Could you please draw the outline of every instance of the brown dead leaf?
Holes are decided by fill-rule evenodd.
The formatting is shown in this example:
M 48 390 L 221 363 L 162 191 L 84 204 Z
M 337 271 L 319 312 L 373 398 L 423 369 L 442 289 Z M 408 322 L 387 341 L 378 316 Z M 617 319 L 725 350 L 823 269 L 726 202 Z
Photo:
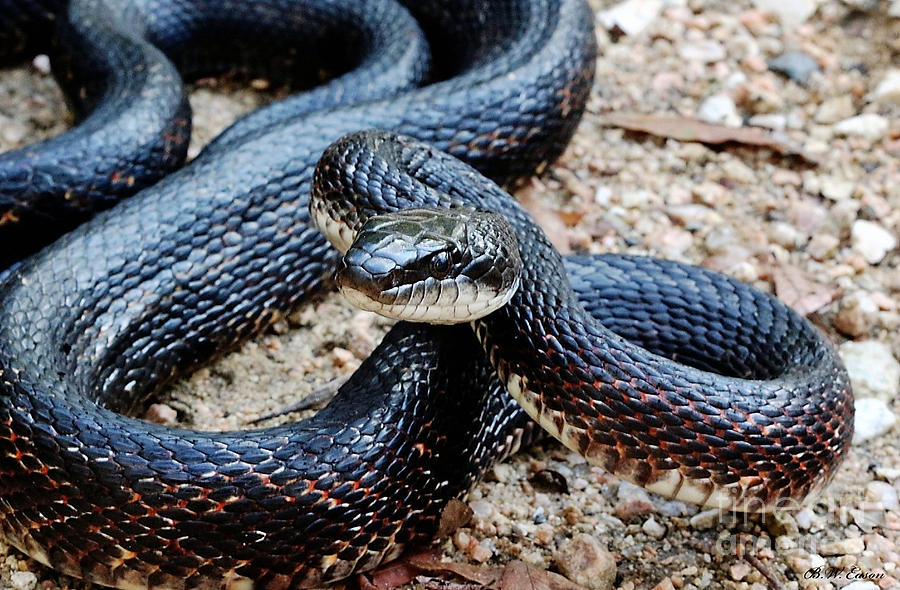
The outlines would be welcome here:
M 504 566 L 475 565 L 464 563 L 443 561 L 435 548 L 401 558 L 373 572 L 357 576 L 357 584 L 360 590 L 393 590 L 414 581 L 426 588 L 439 588 L 445 590 L 585 590 L 585 588 L 556 573 L 543 570 L 520 561 L 514 561 Z M 453 578 L 463 580 L 456 583 Z
M 432 560 L 439 560 L 439 554 L 435 548 L 431 548 L 422 552 L 403 556 L 373 571 L 357 576 L 357 584 L 361 590 L 393 590 L 410 583 L 420 574 L 421 569 L 409 562 L 413 559 Z
M 558 213 L 546 204 L 539 195 L 547 192 L 547 188 L 536 178 L 532 177 L 531 182 L 516 192 L 516 199 L 528 212 L 543 230 L 554 247 L 562 254 L 566 254 L 572 251 L 569 241 L 569 233 L 565 223 Z
M 409 563 L 423 571 L 430 573 L 448 573 L 492 589 L 495 583 L 501 578 L 502 572 L 500 568 L 492 566 L 481 566 L 464 563 L 450 562 L 442 562 L 439 557 L 432 558 L 424 556 L 414 556 L 409 559 Z
M 504 567 L 498 590 L 586 590 L 583 586 L 576 584 L 559 574 L 540 569 L 520 561 L 513 561 Z
M 438 531 L 436 535 L 436 539 L 442 539 L 448 536 L 461 527 L 472 521 L 473 512 L 469 505 L 457 499 L 451 499 L 442 511 Z
M 776 295 L 785 303 L 802 315 L 806 316 L 819 310 L 841 296 L 841 289 L 832 285 L 827 285 L 815 282 L 811 277 L 800 268 L 793 266 L 780 266 L 773 269 L 772 274 Z
M 636 113 L 609 113 L 599 117 L 600 124 L 682 141 L 697 142 L 713 145 L 736 144 L 768 148 L 787 156 L 799 157 L 810 163 L 818 165 L 820 160 L 802 149 L 783 134 L 758 127 L 731 127 L 713 124 L 691 118 L 674 115 L 651 115 Z

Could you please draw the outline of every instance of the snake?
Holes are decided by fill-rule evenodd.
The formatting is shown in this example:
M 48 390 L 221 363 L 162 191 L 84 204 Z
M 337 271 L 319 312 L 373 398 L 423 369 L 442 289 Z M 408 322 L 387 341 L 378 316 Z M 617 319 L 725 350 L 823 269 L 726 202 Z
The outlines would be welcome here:
M 159 91 L 140 61 L 148 56 L 198 72 L 235 59 L 205 48 L 218 31 L 250 32 L 236 48 L 259 45 L 259 31 L 273 25 L 288 40 L 287 26 L 307 22 L 327 45 L 338 65 L 322 86 L 246 116 L 212 142 L 194 161 L 109 207 L 0 275 L 0 536 L 23 552 L 64 573 L 119 588 L 284 588 L 317 586 L 372 568 L 433 537 L 449 500 L 462 497 L 489 466 L 535 436 L 528 413 L 555 436 L 613 473 L 667 495 L 703 504 L 763 510 L 814 491 L 830 479 L 850 442 L 853 406 L 846 374 L 826 337 L 780 302 L 730 278 L 688 265 L 642 257 L 615 255 L 559 257 L 525 212 L 499 188 L 546 166 L 563 151 L 586 105 L 596 52 L 590 8 L 580 0 L 428 1 L 390 10 L 374 0 L 342 1 L 281 2 L 72 0 L 60 24 L 93 39 L 127 41 L 125 57 L 147 96 Z M 308 421 L 235 432 L 206 432 L 147 423 L 123 413 L 150 400 L 168 383 L 265 329 L 351 263 L 315 227 L 331 211 L 342 235 L 371 251 L 385 217 L 399 208 L 410 230 L 427 222 L 430 241 L 459 222 L 505 220 L 495 241 L 505 259 L 520 259 L 513 272 L 477 263 L 465 275 L 494 293 L 471 327 L 399 323 L 324 409 Z M 75 130 L 118 111 L 101 100 Z M 459 260 L 428 258 L 430 271 L 455 273 Z M 382 30 L 394 30 L 399 53 L 385 53 Z M 452 221 L 432 221 L 436 206 L 450 205 Z M 475 285 L 448 291 L 471 299 Z M 372 15 L 385 16 L 386 23 L 360 24 Z M 334 39 L 349 30 L 354 44 Z

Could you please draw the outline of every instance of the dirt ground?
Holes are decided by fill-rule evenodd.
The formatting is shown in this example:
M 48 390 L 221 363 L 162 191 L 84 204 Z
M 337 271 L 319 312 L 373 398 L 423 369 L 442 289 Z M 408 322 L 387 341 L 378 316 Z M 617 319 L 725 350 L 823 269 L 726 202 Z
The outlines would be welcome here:
M 869 590 L 900 587 L 900 451 L 893 423 L 900 384 L 900 256 L 897 249 L 900 199 L 900 2 L 633 0 L 623 3 L 594 1 L 600 54 L 590 108 L 565 156 L 517 192 L 559 247 L 570 251 L 643 253 L 707 266 L 774 293 L 804 313 L 838 345 L 850 371 L 859 404 L 861 436 L 825 494 L 798 512 L 767 517 L 721 514 L 650 495 L 590 465 L 555 442 L 545 442 L 500 465 L 468 497 L 474 520 L 439 545 L 448 561 L 495 565 L 519 560 L 593 588 L 827 589 Z M 351 373 L 376 344 L 390 323 L 350 307 L 334 294 L 325 294 L 235 353 L 173 386 L 153 412 L 183 425 L 212 429 L 239 428 Z M 32 64 L 0 71 L 0 150 L 11 149 L 60 132 L 69 124 L 60 94 L 41 57 Z M 204 80 L 192 91 L 196 130 L 192 153 L 236 116 L 272 99 L 261 83 L 243 89 Z M 0 589 L 85 588 L 86 584 L 52 572 L 0 543 Z M 730 138 L 725 146 L 684 140 L 685 133 Z M 760 136 L 776 140 L 775 149 L 758 145 Z M 425 578 L 412 587 L 438 587 Z M 697 118 L 726 127 L 704 127 Z M 628 131 L 638 125 L 653 134 Z

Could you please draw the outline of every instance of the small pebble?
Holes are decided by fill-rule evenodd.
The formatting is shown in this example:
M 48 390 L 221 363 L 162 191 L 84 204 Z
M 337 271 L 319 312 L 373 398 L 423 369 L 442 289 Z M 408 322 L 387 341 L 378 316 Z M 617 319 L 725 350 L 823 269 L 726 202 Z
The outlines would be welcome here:
M 32 64 L 35 69 L 42 74 L 46 75 L 51 73 L 51 63 L 49 57 L 45 54 L 39 54 L 32 59 Z
M 597 20 L 608 30 L 618 29 L 627 35 L 633 36 L 638 34 L 657 18 L 664 3 L 660 0 L 625 0 L 608 9 L 597 13 Z
M 871 264 L 877 264 L 883 260 L 887 253 L 897 247 L 897 237 L 891 232 L 878 223 L 865 220 L 856 220 L 853 224 L 851 230 L 851 241 L 853 248 Z
M 896 488 L 887 482 L 877 481 L 873 481 L 866 485 L 866 496 L 868 500 L 880 503 L 883 509 L 894 511 L 900 510 L 900 500 L 898 500 L 898 493 Z
M 649 517 L 642 525 L 642 530 L 649 536 L 655 539 L 661 539 L 665 536 L 667 531 L 666 527 L 659 523 L 652 517 Z
M 823 124 L 833 124 L 852 116 L 855 111 L 851 96 L 845 94 L 826 99 L 820 106 L 815 115 L 815 122 Z
M 872 98 L 878 102 L 885 103 L 900 104 L 900 69 L 894 69 L 888 71 L 885 76 L 878 85 L 872 94 Z
M 744 561 L 740 561 L 730 566 L 729 570 L 729 574 L 732 579 L 736 581 L 740 581 L 750 574 L 752 570 L 751 566 Z
M 655 511 L 655 508 L 647 492 L 643 489 L 633 484 L 626 482 L 622 482 L 619 487 L 617 493 L 618 501 L 614 508 L 614 514 L 622 520 L 627 522 L 639 517 Z
M 767 527 L 769 532 L 773 535 L 780 538 L 787 535 L 794 536 L 798 534 L 798 527 L 792 515 L 784 511 L 774 511 L 767 520 Z
M 773 222 L 769 227 L 769 236 L 771 241 L 789 250 L 793 250 L 802 245 L 805 241 L 805 236 L 800 233 L 792 224 L 785 222 Z
M 875 474 L 879 477 L 885 479 L 883 480 L 892 481 L 900 479 L 900 469 L 891 467 L 883 466 L 879 466 L 875 468 Z
M 727 56 L 724 48 L 719 42 L 709 39 L 693 42 L 686 42 L 681 45 L 679 49 L 679 53 L 682 58 L 690 61 L 694 61 L 702 63 L 712 63 L 721 61 Z
M 806 250 L 815 260 L 824 260 L 834 255 L 840 244 L 840 240 L 835 236 L 828 234 L 817 234 L 806 244 Z
M 808 54 L 802 51 L 789 51 L 769 61 L 768 66 L 771 70 L 785 75 L 800 84 L 805 84 L 808 80 L 811 74 L 819 70 L 819 63 Z
M 659 507 L 659 512 L 666 516 L 678 516 L 676 517 L 686 516 L 697 512 L 697 507 L 694 505 L 688 505 L 683 502 L 675 500 L 669 500 L 661 503 Z
M 755 6 L 760 9 L 769 12 L 777 17 L 784 29 L 793 29 L 804 23 L 816 10 L 819 3 L 815 0 L 754 0 Z
M 857 338 L 871 331 L 877 320 L 878 308 L 874 301 L 865 292 L 855 292 L 843 298 L 837 315 L 834 322 L 835 327 L 842 333 L 853 338 Z
M 890 402 L 900 394 L 900 362 L 894 357 L 890 347 L 881 341 L 873 340 L 865 340 L 856 342 L 846 342 L 841 345 L 839 350 L 841 358 L 847 368 L 855 396 L 861 397 L 874 397 L 886 402 Z
M 803 508 L 802 510 L 798 511 L 794 518 L 799 529 L 806 531 L 811 529 L 813 525 L 813 521 L 815 517 L 815 513 L 809 508 Z
M 483 542 L 471 545 L 467 553 L 472 560 L 479 563 L 483 563 L 489 560 L 493 555 L 493 551 Z
M 157 403 L 150 405 L 144 415 L 144 419 L 150 422 L 161 424 L 174 424 L 177 420 L 177 411 L 166 404 Z
M 335 366 L 340 367 L 346 366 L 352 363 L 356 360 L 356 356 L 348 349 L 340 347 L 336 347 L 331 351 L 334 358 L 333 362 Z
M 858 580 L 843 586 L 842 590 L 880 590 L 878 585 L 876 583 L 869 581 L 862 581 Z
M 757 86 L 749 86 L 749 93 L 742 103 L 749 111 L 755 114 L 769 114 L 778 112 L 783 110 L 785 106 L 785 102 L 781 95 L 772 90 Z
M 761 127 L 777 131 L 783 131 L 787 125 L 787 117 L 781 114 L 760 114 L 752 116 L 747 123 L 751 126 Z
M 17 145 L 21 144 L 28 133 L 28 129 L 24 124 L 19 121 L 7 119 L 3 116 L 0 120 L 0 135 L 7 144 L 13 145 Z
M 13 590 L 33 590 L 37 585 L 38 581 L 37 577 L 34 573 L 26 571 L 19 571 L 11 573 L 10 578 L 11 586 Z
M 890 430 L 896 422 L 896 417 L 888 405 L 879 399 L 873 398 L 856 398 L 855 403 L 855 415 L 853 444 L 859 444 L 884 434 Z
M 553 528 L 551 524 L 544 523 L 537 526 L 534 535 L 536 541 L 543 546 L 549 546 L 553 540 Z
M 711 96 L 704 100 L 700 106 L 697 113 L 698 118 L 709 123 L 718 124 L 733 127 L 737 127 L 741 126 L 742 120 L 738 113 L 734 102 L 729 96 L 720 94 Z
M 480 520 L 484 520 L 490 517 L 494 509 L 493 504 L 484 500 L 477 500 L 470 503 L 469 505 L 472 510 L 474 516 Z
M 842 120 L 834 125 L 834 131 L 839 135 L 860 137 L 872 142 L 878 141 L 887 133 L 889 126 L 888 120 L 884 117 L 873 113 L 869 113 L 852 117 Z
M 849 538 L 824 544 L 819 549 L 819 553 L 826 556 L 843 555 L 854 555 L 862 553 L 865 548 L 864 541 L 860 538 Z
M 578 534 L 568 541 L 555 555 L 555 562 L 561 573 L 570 580 L 593 590 L 610 590 L 613 586 L 616 574 L 616 564 L 614 556 L 593 537 L 586 534 Z
M 856 182 L 849 180 L 828 175 L 821 177 L 820 189 L 821 195 L 833 201 L 839 201 L 847 199 L 851 197 L 856 186 Z
M 691 527 L 697 530 L 702 530 L 711 528 L 717 524 L 720 520 L 721 512 L 715 508 L 710 510 L 703 511 L 692 516 L 689 522 Z

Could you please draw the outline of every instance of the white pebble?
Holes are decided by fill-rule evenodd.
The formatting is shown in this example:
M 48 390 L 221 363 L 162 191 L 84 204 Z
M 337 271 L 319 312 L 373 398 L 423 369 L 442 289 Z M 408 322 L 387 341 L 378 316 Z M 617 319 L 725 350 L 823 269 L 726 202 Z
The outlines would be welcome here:
M 597 12 L 597 19 L 608 31 L 617 28 L 627 35 L 633 36 L 638 34 L 657 18 L 662 8 L 662 0 L 625 0 L 609 9 Z
M 613 194 L 612 189 L 605 185 L 601 185 L 596 189 L 595 196 L 595 200 L 596 204 L 606 207 L 610 205 L 612 196 Z
M 748 120 L 749 125 L 765 128 L 778 131 L 783 131 L 787 125 L 787 119 L 785 115 L 779 114 L 758 114 L 760 115 L 755 115 Z
M 856 186 L 855 182 L 850 180 L 829 175 L 821 177 L 821 184 L 820 191 L 823 196 L 833 201 L 838 201 L 850 198 Z
M 889 126 L 888 119 L 879 115 L 870 113 L 856 116 L 845 119 L 834 125 L 834 132 L 840 135 L 861 137 L 873 142 L 879 140 L 887 133 Z
M 697 113 L 698 118 L 709 123 L 718 124 L 734 127 L 740 127 L 742 118 L 738 115 L 734 101 L 727 95 L 720 94 L 711 96 L 704 100 L 700 106 Z
M 666 533 L 666 527 L 657 522 L 653 517 L 649 517 L 642 525 L 642 530 L 649 536 L 655 539 L 662 539 Z
M 487 519 L 493 513 L 493 506 L 490 502 L 483 500 L 477 500 L 470 503 L 470 507 L 472 510 L 475 517 L 481 520 Z
M 755 0 L 754 4 L 760 9 L 771 13 L 778 17 L 778 18 L 784 29 L 792 29 L 803 23 L 816 11 L 818 4 L 817 0 Z
M 892 69 L 887 72 L 885 76 L 876 88 L 872 94 L 872 99 L 878 102 L 900 104 L 900 69 Z
M 864 398 L 855 400 L 855 418 L 853 444 L 858 444 L 877 437 L 889 431 L 896 422 L 896 417 L 886 403 L 876 398 Z
M 713 509 L 697 513 L 696 515 L 692 516 L 689 522 L 691 527 L 697 530 L 709 529 L 716 525 L 720 521 L 721 513 L 718 509 Z
M 46 75 L 51 73 L 51 64 L 50 60 L 48 56 L 44 54 L 39 54 L 33 58 L 32 63 L 33 67 L 39 72 Z
M 873 582 L 869 581 L 855 581 L 843 587 L 842 590 L 880 590 L 877 584 Z
M 703 63 L 713 63 L 721 61 L 727 56 L 724 47 L 716 41 L 707 39 L 691 43 L 692 42 L 685 43 L 680 47 L 679 52 L 680 56 L 686 60 L 695 61 Z
M 33 590 L 37 585 L 37 577 L 33 572 L 20 571 L 11 573 L 10 578 L 11 585 L 14 590 Z
M 816 122 L 824 124 L 834 124 L 841 120 L 852 116 L 854 112 L 854 106 L 851 97 L 845 93 L 840 95 L 827 99 L 821 104 L 816 113 L 815 118 Z
M 857 555 L 863 552 L 865 548 L 864 541 L 858 537 L 851 537 L 827 543 L 821 546 L 819 551 L 821 554 L 830 556 L 837 555 Z
M 897 237 L 878 223 L 865 220 L 855 220 L 851 228 L 851 240 L 853 248 L 858 252 L 871 264 L 877 264 L 882 261 L 886 254 L 897 246 Z
M 815 519 L 815 514 L 810 508 L 803 508 L 794 517 L 799 529 L 804 530 L 808 530 L 812 528 L 814 517 Z
M 885 402 L 890 402 L 900 394 L 900 362 L 895 359 L 889 346 L 881 341 L 873 340 L 847 341 L 839 347 L 840 355 L 848 371 L 854 394 L 862 398 L 869 397 L 877 398 Z
M 896 488 L 887 482 L 877 481 L 873 481 L 866 485 L 866 492 L 867 498 L 880 503 L 883 509 L 891 511 L 895 511 L 900 510 L 900 499 L 898 499 L 898 493 Z

